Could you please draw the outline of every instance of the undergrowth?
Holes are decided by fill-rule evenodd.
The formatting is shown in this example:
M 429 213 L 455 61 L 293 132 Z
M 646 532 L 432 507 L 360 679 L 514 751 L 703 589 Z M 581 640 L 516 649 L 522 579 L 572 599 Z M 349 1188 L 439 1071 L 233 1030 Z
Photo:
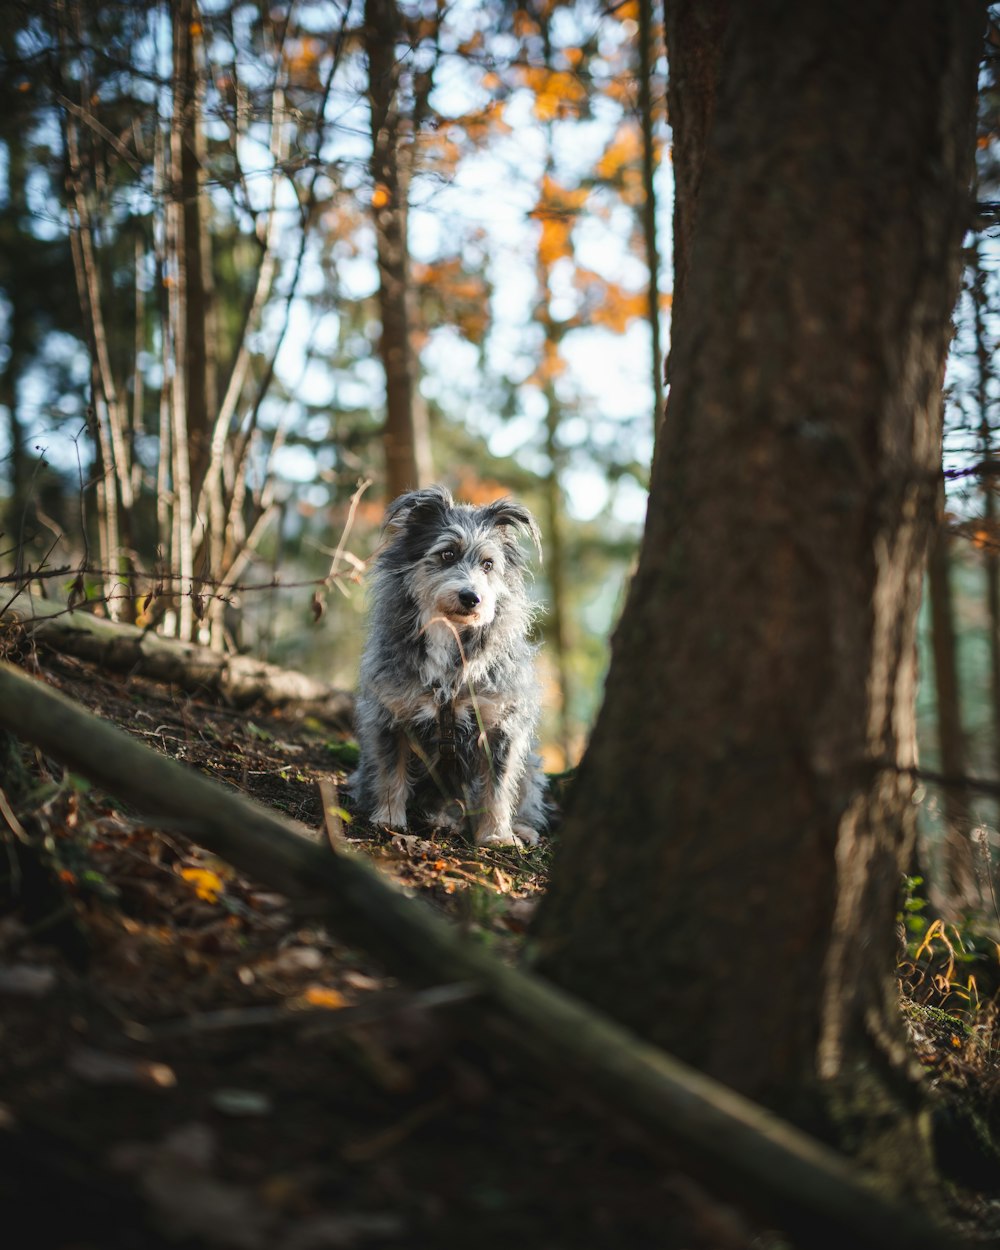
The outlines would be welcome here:
M 927 915 L 927 900 L 921 895 L 922 878 L 907 878 L 901 918 L 905 948 L 897 969 L 902 1012 L 918 1061 L 935 1072 L 939 1082 L 960 1090 L 975 1087 L 977 1096 L 995 1099 L 1000 1092 L 1000 946 L 975 918 L 965 918 L 960 925 Z

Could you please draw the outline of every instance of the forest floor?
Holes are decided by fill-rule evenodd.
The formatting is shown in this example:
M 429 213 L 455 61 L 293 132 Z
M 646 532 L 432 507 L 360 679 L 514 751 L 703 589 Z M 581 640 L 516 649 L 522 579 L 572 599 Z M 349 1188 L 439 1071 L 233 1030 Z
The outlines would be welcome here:
M 275 894 L 200 850 L 176 829 L 159 828 L 30 748 L 3 768 L 5 847 L 0 863 L 0 1195 L 8 1213 L 4 1243 L 11 1250 L 156 1250 L 160 1247 L 298 1250 L 381 1247 L 601 1247 L 778 1250 L 787 1243 L 716 1193 L 726 1185 L 690 1177 L 675 1154 L 578 1088 L 480 1041 L 463 1008 L 438 991 L 408 991 Z M 417 894 L 503 957 L 515 958 L 546 879 L 547 851 L 509 852 L 362 829 L 325 816 L 345 778 L 352 747 L 315 720 L 262 709 L 247 714 L 133 676 L 115 677 L 76 659 L 34 650 L 19 658 L 36 675 L 148 744 L 310 826 L 318 840 L 345 837 L 408 892 Z M 908 1005 L 918 1056 L 937 1081 L 957 1090 L 998 1087 L 998 1056 L 933 987 L 948 949 L 939 940 L 908 966 Z M 996 1204 L 965 1196 L 956 1208 L 968 1232 L 986 1238 L 996 1232 Z

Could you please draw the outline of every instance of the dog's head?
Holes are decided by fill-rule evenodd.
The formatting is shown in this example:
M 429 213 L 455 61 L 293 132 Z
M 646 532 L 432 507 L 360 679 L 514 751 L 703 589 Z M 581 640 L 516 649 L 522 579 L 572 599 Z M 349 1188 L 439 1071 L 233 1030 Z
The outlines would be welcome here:
M 489 626 L 505 599 L 523 592 L 524 556 L 518 540 L 521 532 L 530 536 L 541 559 L 541 538 L 537 523 L 525 507 L 505 498 L 484 506 L 457 504 L 447 490 L 438 486 L 401 495 L 388 508 L 385 520 L 388 542 L 379 560 L 383 568 L 407 579 L 406 589 L 412 595 L 425 622 L 440 618 L 461 629 Z

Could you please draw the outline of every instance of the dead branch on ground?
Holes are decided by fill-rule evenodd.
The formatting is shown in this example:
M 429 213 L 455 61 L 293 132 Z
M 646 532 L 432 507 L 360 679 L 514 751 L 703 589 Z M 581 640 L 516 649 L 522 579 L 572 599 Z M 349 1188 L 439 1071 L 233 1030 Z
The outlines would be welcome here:
M 243 655 L 226 655 L 203 646 L 166 638 L 135 626 L 103 619 L 84 611 L 68 610 L 59 604 L 22 592 L 0 617 L 0 623 L 16 621 L 30 639 L 59 652 L 96 663 L 106 670 L 132 673 L 175 685 L 190 693 L 213 693 L 240 707 L 260 701 L 273 706 L 304 705 L 335 727 L 349 729 L 353 714 L 353 695 L 305 675 Z

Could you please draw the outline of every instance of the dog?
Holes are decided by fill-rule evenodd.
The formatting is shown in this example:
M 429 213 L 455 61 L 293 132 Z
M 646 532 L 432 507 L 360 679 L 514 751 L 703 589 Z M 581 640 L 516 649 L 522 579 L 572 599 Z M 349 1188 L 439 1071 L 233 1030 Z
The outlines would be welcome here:
M 389 505 L 384 522 L 385 541 L 375 559 L 371 577 L 369 633 L 362 656 L 355 720 L 361 758 L 350 787 L 356 813 L 370 823 L 405 831 L 411 812 L 437 828 L 471 824 L 478 846 L 534 846 L 548 819 L 544 775 L 533 749 L 540 705 L 534 669 L 535 649 L 527 639 L 533 611 L 525 590 L 525 558 L 518 541 L 519 534 L 530 536 L 541 559 L 539 526 L 526 508 L 506 498 L 482 507 L 456 503 L 448 490 L 437 486 L 404 494 Z

